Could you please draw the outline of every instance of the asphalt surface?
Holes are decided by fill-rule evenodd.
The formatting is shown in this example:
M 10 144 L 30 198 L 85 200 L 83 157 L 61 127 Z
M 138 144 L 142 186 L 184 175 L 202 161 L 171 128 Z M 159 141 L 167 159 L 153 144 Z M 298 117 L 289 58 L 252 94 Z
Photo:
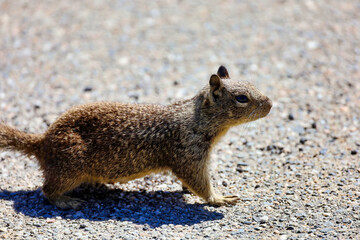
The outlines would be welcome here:
M 360 139 L 359 135 L 360 99 L 360 5 L 358 1 L 311 1 L 247 1 L 86 1 L 12 1 L 0 0 L 0 118 L 7 123 L 29 132 L 42 132 L 65 110 L 77 104 L 106 100 L 123 102 L 168 104 L 179 99 L 192 97 L 205 84 L 222 63 L 227 67 L 232 78 L 250 81 L 273 100 L 274 107 L 266 118 L 248 125 L 232 128 L 212 152 L 211 174 L 215 189 L 222 194 L 238 195 L 241 199 L 236 206 L 211 207 L 205 204 L 198 197 L 182 191 L 181 183 L 169 174 L 153 175 L 124 184 L 93 187 L 83 186 L 71 194 L 87 201 L 88 205 L 81 211 L 68 210 L 64 211 L 54 207 L 41 195 L 42 177 L 36 162 L 16 153 L 0 152 L 0 237 L 7 239 L 262 239 L 357 239 L 360 229 Z

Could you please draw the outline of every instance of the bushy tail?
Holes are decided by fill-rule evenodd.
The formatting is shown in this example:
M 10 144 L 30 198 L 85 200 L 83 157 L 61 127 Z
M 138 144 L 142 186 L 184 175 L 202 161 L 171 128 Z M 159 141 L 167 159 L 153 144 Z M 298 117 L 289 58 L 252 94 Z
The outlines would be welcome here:
M 0 149 L 8 150 L 19 151 L 29 156 L 34 155 L 40 150 L 40 145 L 43 140 L 43 134 L 33 134 L 24 132 L 12 127 L 0 122 Z

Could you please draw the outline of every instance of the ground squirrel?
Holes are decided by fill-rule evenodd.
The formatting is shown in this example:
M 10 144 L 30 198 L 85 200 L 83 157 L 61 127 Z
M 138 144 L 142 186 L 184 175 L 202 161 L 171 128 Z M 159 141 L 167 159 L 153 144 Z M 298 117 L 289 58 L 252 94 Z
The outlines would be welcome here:
M 58 118 L 48 129 L 44 134 L 36 134 L 26 133 L 0 122 L 0 149 L 19 151 L 29 156 L 36 156 L 45 179 L 42 190 L 49 201 L 58 207 L 63 209 L 70 208 L 78 209 L 84 204 L 82 200 L 68 197 L 63 194 L 86 182 L 106 183 L 115 182 L 123 183 L 155 172 L 170 171 L 177 176 L 186 187 L 209 203 L 219 205 L 228 203 L 233 204 L 238 200 L 238 196 L 222 196 L 215 193 L 210 182 L 208 171 L 209 154 L 212 148 L 230 127 L 255 120 L 267 116 L 272 106 L 271 100 L 262 94 L 249 82 L 231 80 L 225 66 L 221 66 L 216 74 L 212 75 L 209 82 L 195 97 L 164 106 L 160 105 L 128 104 L 109 102 L 92 103 L 73 107 Z

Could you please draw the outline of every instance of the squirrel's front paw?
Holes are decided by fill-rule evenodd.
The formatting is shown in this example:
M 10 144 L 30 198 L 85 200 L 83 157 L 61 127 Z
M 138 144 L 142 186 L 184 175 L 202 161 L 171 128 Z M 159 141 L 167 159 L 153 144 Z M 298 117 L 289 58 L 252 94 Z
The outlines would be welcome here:
M 208 202 L 210 203 L 208 204 L 216 205 L 218 206 L 232 204 L 230 205 L 235 205 L 239 199 L 239 197 L 237 196 L 214 196 L 216 197 L 211 197 Z

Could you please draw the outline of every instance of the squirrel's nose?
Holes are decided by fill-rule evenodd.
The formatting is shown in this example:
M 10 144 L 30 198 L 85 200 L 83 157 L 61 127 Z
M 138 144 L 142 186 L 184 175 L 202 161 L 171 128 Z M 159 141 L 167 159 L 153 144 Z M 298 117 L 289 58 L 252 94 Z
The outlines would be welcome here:
M 266 103 L 269 107 L 270 110 L 272 107 L 272 100 L 270 98 L 266 97 Z
M 272 107 L 272 103 L 271 99 L 266 96 L 263 96 L 261 103 L 260 101 L 260 106 L 267 106 L 270 110 Z
M 272 103 L 271 99 L 266 96 L 264 96 L 263 100 L 260 105 L 261 106 L 263 106 L 263 111 L 265 117 L 270 111 L 272 107 Z

